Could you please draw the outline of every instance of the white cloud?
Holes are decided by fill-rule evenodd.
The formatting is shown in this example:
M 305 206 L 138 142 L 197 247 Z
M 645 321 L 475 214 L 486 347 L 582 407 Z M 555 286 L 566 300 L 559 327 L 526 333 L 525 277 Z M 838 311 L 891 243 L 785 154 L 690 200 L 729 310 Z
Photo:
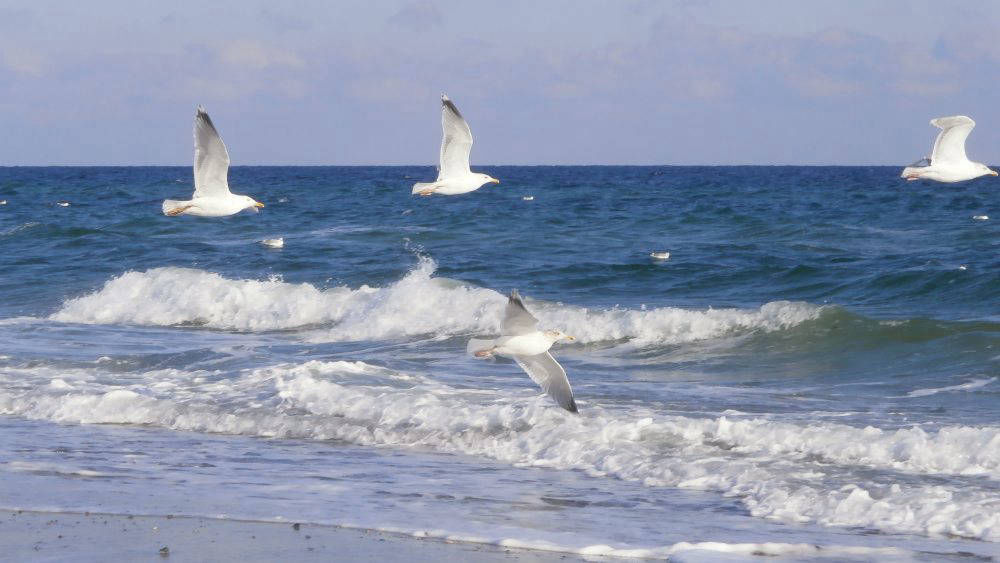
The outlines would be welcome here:
M 21 48 L 13 47 L 5 47 L 0 55 L 0 61 L 2 61 L 4 67 L 16 73 L 39 77 L 43 75 L 47 67 L 47 62 L 45 57 L 39 53 Z
M 440 10 L 431 2 L 424 0 L 412 2 L 403 6 L 394 14 L 388 18 L 388 22 L 394 25 L 415 31 L 422 31 L 441 26 L 443 22 L 443 16 Z
M 219 50 L 219 60 L 225 64 L 252 69 L 264 69 L 274 67 L 282 67 L 296 69 L 302 69 L 306 66 L 304 60 L 293 51 L 263 44 L 262 42 L 251 40 L 236 40 L 223 45 Z

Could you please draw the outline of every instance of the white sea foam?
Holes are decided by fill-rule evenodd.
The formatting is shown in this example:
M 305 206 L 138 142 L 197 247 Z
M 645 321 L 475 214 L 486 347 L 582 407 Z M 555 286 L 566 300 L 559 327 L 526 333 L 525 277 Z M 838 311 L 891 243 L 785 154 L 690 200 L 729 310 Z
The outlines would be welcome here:
M 373 530 L 422 538 L 431 538 L 451 542 L 493 545 L 510 548 L 563 553 L 573 553 L 586 556 L 652 559 L 666 559 L 672 561 L 718 561 L 721 554 L 744 556 L 771 556 L 820 558 L 843 558 L 866 557 L 892 560 L 912 557 L 912 551 L 890 547 L 874 547 L 780 543 L 776 542 L 753 543 L 697 542 L 681 542 L 661 547 L 624 548 L 601 544 L 576 547 L 539 540 L 526 540 L 511 538 L 490 538 L 451 533 L 446 531 L 391 527 L 378 527 Z M 368 529 L 361 526 L 348 525 L 342 527 L 354 529 Z
M 959 391 L 966 391 L 980 388 L 996 381 L 996 377 L 985 379 L 975 379 L 966 383 L 957 385 L 938 388 L 934 388 L 920 389 L 909 392 L 906 396 L 911 398 L 916 397 L 920 397 L 932 395 L 944 392 Z
M 215 372 L 162 370 L 109 380 L 99 366 L 71 370 L 36 367 L 0 369 L 0 413 L 59 422 L 138 424 L 191 431 L 324 440 L 342 440 L 361 445 L 411 447 L 486 457 L 513 465 L 582 471 L 594 477 L 637 481 L 652 487 L 673 487 L 713 491 L 740 498 L 753 516 L 909 533 L 947 534 L 1000 542 L 1000 494 L 994 484 L 1000 477 L 1000 428 L 959 426 L 889 430 L 824 422 L 807 424 L 752 418 L 665 416 L 640 407 L 613 410 L 583 403 L 580 416 L 563 412 L 529 389 L 517 395 L 482 389 L 461 389 L 363 362 L 309 362 L 249 370 L 232 379 Z M 902 476 L 938 475 L 934 483 L 903 478 L 872 483 L 872 469 L 900 472 Z
M 437 264 L 425 258 L 401 280 L 381 289 L 365 286 L 355 289 L 343 287 L 321 290 L 309 284 L 293 284 L 275 280 L 231 280 L 214 273 L 182 268 L 159 268 L 141 272 L 129 272 L 108 281 L 99 291 L 66 302 L 51 318 L 56 321 L 102 324 L 178 325 L 197 324 L 214 328 L 249 331 L 280 330 L 330 324 L 330 328 L 311 331 L 306 337 L 313 341 L 375 340 L 421 335 L 436 337 L 496 334 L 507 298 L 496 291 L 464 285 L 448 279 L 432 277 Z M 552 303 L 528 301 L 543 325 L 560 328 L 583 342 L 625 340 L 636 346 L 680 343 L 723 336 L 738 331 L 784 329 L 819 316 L 823 308 L 805 303 L 780 301 L 765 304 L 757 310 L 724 309 L 690 310 L 668 307 L 639 310 L 617 308 L 597 310 Z
M 5 236 L 14 234 L 20 231 L 25 230 L 32 228 L 41 224 L 42 223 L 36 222 L 29 222 L 1 231 L 0 232 L 0 236 Z

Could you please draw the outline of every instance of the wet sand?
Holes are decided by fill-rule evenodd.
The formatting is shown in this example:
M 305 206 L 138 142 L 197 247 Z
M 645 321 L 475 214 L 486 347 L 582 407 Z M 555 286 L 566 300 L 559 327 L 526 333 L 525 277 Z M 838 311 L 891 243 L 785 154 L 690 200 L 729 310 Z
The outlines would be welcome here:
M 448 561 L 493 562 L 544 562 L 581 560 L 577 555 L 504 548 L 496 546 L 414 538 L 395 534 L 310 524 L 280 523 L 195 517 L 135 516 L 111 514 L 22 511 L 0 511 L 0 561 L 238 561 L 242 563 L 262 561 L 401 561 L 421 563 Z

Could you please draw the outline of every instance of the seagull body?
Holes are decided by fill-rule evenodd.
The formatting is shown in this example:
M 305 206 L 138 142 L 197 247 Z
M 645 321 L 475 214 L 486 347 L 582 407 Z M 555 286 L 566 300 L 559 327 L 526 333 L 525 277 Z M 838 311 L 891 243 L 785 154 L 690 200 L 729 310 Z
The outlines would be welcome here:
M 482 357 L 494 354 L 512 358 L 516 356 L 533 356 L 547 352 L 555 342 L 561 339 L 561 335 L 551 335 L 546 332 L 536 331 L 530 333 L 512 336 L 503 336 L 495 340 L 495 345 L 486 353 L 481 351 L 480 356 Z
M 975 126 L 975 122 L 970 117 L 958 115 L 933 119 L 930 124 L 941 129 L 935 141 L 931 156 L 905 168 L 900 176 L 909 181 L 923 179 L 949 183 L 964 181 L 986 175 L 997 176 L 997 172 L 980 163 L 971 161 L 966 157 L 965 142 L 970 133 Z
M 563 339 L 574 340 L 574 338 L 556 330 L 539 331 L 537 327 L 538 321 L 525 307 L 516 289 L 510 294 L 502 324 L 501 337 L 493 340 L 471 339 L 468 348 L 476 357 L 486 358 L 498 355 L 511 358 L 551 397 L 563 408 L 574 413 L 578 411 L 565 370 L 550 354 L 549 350 L 554 343 Z
M 194 141 L 195 145 L 194 172 L 195 190 L 192 199 L 187 201 L 165 200 L 162 207 L 164 215 L 173 216 L 184 214 L 205 217 L 218 217 L 232 215 L 246 209 L 256 210 L 264 205 L 250 197 L 231 193 L 228 184 L 228 170 L 230 161 L 227 149 L 204 108 L 199 105 L 194 122 Z
M 498 183 L 500 181 L 486 174 L 470 172 L 469 158 L 473 140 L 470 128 L 455 105 L 446 95 L 442 94 L 442 126 L 443 134 L 439 160 L 439 170 L 437 180 L 429 183 L 415 183 L 411 193 L 426 196 L 434 194 L 455 195 L 470 192 L 476 190 L 486 183 Z

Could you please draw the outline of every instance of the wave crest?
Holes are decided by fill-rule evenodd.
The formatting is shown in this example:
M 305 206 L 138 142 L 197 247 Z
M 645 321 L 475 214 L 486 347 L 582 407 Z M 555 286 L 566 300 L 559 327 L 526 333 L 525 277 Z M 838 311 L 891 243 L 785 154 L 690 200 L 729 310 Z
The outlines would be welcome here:
M 321 290 L 307 283 L 294 284 L 276 280 L 232 280 L 215 273 L 192 269 L 167 267 L 127 273 L 112 279 L 94 293 L 67 301 L 50 319 L 58 321 L 99 324 L 181 325 L 190 324 L 229 330 L 252 331 L 284 330 L 330 325 L 310 332 L 305 338 L 316 342 L 372 340 L 422 335 L 443 338 L 460 335 L 497 334 L 506 301 L 505 296 L 493 290 L 469 286 L 444 278 L 432 277 L 437 265 L 432 259 L 424 258 L 399 281 L 381 288 L 365 286 L 355 289 L 343 287 Z M 625 340 L 636 346 L 679 343 L 719 337 L 736 331 L 784 329 L 818 317 L 823 309 L 807 303 L 780 301 L 765 304 L 758 309 L 723 309 L 691 310 L 669 307 L 638 310 L 618 308 L 599 310 L 529 300 L 530 306 L 544 327 L 560 328 L 584 343 Z

